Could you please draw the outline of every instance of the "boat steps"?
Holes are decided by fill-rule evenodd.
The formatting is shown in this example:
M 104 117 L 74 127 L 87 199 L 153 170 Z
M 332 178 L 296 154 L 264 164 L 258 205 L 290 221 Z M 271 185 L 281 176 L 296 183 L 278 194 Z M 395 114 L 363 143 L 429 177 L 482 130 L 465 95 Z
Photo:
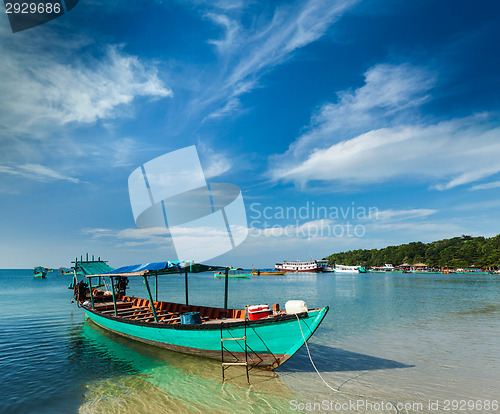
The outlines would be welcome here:
M 243 337 L 239 338 L 221 338 L 221 341 L 231 341 L 246 340 L 246 337 Z
M 259 365 L 264 360 L 247 344 L 247 329 L 248 319 L 245 318 L 244 331 L 244 337 L 238 337 L 224 338 L 224 322 L 228 321 L 220 321 L 221 352 L 222 381 L 225 382 L 225 370 L 232 366 L 244 366 L 246 371 L 247 381 L 250 385 L 249 375 L 249 371 Z M 236 354 L 227 349 L 224 344 L 227 341 L 243 341 L 242 349 L 244 350 L 244 360 L 237 357 Z M 225 354 L 229 354 L 234 360 L 230 362 L 224 361 Z M 250 356 L 258 358 L 258 359 L 249 358 Z
M 223 362 L 222 365 L 227 366 L 247 366 L 252 364 L 253 363 L 259 363 L 263 361 L 260 359 L 247 359 L 247 361 L 235 362 Z

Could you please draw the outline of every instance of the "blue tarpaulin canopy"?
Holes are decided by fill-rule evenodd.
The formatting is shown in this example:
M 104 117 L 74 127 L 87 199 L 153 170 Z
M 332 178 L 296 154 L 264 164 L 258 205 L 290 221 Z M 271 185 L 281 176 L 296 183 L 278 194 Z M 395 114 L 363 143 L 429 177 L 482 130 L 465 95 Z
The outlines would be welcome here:
M 176 261 L 166 261 L 164 262 L 154 262 L 143 264 L 129 265 L 105 272 L 88 275 L 86 277 L 106 276 L 123 275 L 127 276 L 132 275 L 166 274 L 173 273 L 182 273 L 184 272 L 195 273 L 213 270 L 218 270 L 225 269 L 225 267 L 217 266 L 212 266 L 186 261 L 182 262 Z
M 169 269 L 173 267 L 181 267 L 179 262 L 153 262 L 149 263 L 124 266 L 109 272 L 104 273 L 107 274 L 114 274 L 133 273 L 147 271 L 156 271 L 165 270 Z
M 146 285 L 151 306 L 156 321 L 156 312 L 152 304 L 153 300 L 148 281 L 149 276 L 154 275 L 157 280 L 157 276 L 162 274 L 185 273 L 186 305 L 188 304 L 188 273 L 195 273 L 216 270 L 229 269 L 228 267 L 212 266 L 186 261 L 181 262 L 177 261 L 168 261 L 164 262 L 154 262 L 150 263 L 125 266 L 101 274 L 85 275 L 89 280 L 89 287 L 92 288 L 92 278 L 108 276 L 111 278 L 121 276 L 142 276 Z M 228 283 L 228 278 L 226 275 L 224 309 L 227 309 Z M 156 279 L 156 292 L 155 298 L 158 302 L 158 283 Z M 116 315 L 116 301 L 113 287 L 113 301 Z M 91 294 L 92 306 L 94 309 L 92 289 L 90 289 Z

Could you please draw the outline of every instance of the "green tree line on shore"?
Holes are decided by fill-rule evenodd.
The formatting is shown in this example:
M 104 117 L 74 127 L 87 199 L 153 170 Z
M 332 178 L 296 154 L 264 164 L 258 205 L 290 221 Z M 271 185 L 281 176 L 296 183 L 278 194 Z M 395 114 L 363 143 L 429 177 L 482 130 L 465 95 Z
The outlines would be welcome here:
M 380 249 L 361 249 L 344 252 L 336 253 L 326 257 L 331 265 L 335 263 L 346 265 L 381 266 L 387 263 L 394 265 L 424 263 L 429 267 L 438 267 L 461 268 L 472 267 L 483 268 L 498 267 L 500 263 L 500 234 L 490 238 L 466 236 L 456 237 L 427 243 L 413 242 L 396 246 L 390 246 Z

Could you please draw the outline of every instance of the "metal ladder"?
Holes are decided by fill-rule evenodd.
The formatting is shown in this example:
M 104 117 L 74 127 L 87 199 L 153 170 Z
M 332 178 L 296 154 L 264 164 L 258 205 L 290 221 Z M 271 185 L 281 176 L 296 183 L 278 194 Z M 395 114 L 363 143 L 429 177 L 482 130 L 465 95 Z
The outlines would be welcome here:
M 245 317 L 244 330 L 244 336 L 237 338 L 232 337 L 230 338 L 223 338 L 224 328 L 224 324 L 222 321 L 220 325 L 221 331 L 221 354 L 222 378 L 225 382 L 225 370 L 232 366 L 245 366 L 247 379 L 248 384 L 250 384 L 249 377 L 249 371 L 255 367 L 263 361 L 257 353 L 253 351 L 251 347 L 247 344 L 247 320 Z M 225 347 L 224 344 L 225 341 L 244 341 L 244 346 L 245 356 L 245 360 L 240 360 L 236 355 Z M 235 361 L 229 362 L 224 362 L 224 352 L 231 354 Z M 249 359 L 249 353 L 254 355 L 259 359 Z M 253 366 L 252 363 L 256 363 Z

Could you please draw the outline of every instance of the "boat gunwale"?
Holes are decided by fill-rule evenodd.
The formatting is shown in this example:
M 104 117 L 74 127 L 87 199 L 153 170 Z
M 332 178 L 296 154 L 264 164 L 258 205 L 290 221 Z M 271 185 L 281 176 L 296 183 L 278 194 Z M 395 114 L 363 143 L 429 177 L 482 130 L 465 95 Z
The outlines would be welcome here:
M 82 306 L 84 310 L 101 317 L 123 323 L 153 328 L 185 330 L 220 330 L 223 324 L 225 329 L 236 327 L 245 326 L 272 324 L 279 322 L 290 320 L 298 318 L 301 319 L 308 317 L 311 312 L 320 311 L 326 308 L 325 316 L 329 309 L 329 306 L 325 306 L 321 308 L 317 308 L 295 314 L 284 314 L 276 315 L 271 318 L 264 318 L 250 321 L 243 319 L 236 321 L 232 321 L 224 322 L 224 319 L 218 319 L 222 323 L 182 324 L 179 323 L 172 324 L 157 322 L 149 322 L 123 318 L 112 315 L 107 315 L 86 306 Z

